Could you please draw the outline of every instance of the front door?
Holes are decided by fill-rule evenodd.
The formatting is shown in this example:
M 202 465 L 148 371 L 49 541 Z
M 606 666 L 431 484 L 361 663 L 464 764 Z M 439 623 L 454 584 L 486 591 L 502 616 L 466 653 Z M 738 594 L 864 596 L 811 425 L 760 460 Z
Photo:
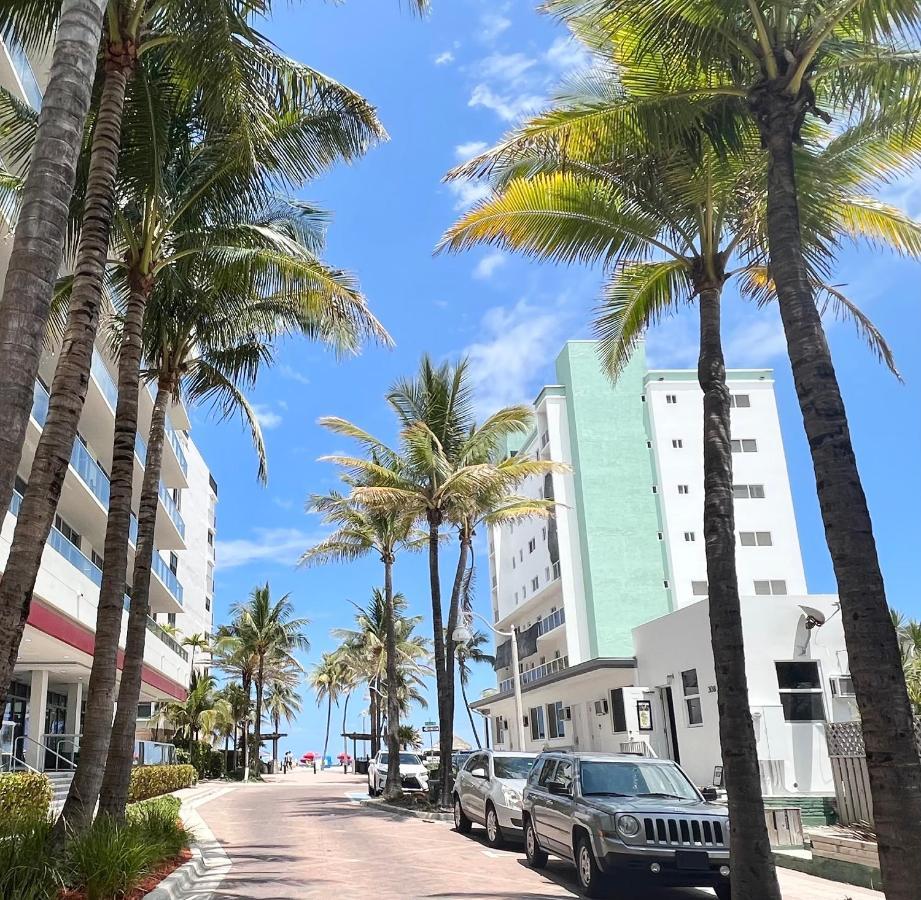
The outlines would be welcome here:
M 658 695 L 661 721 L 664 726 L 662 730 L 663 738 L 661 751 L 657 746 L 656 752 L 665 758 L 669 758 L 680 764 L 680 755 L 677 738 L 676 718 L 674 705 L 672 688 L 668 686 L 657 690 Z

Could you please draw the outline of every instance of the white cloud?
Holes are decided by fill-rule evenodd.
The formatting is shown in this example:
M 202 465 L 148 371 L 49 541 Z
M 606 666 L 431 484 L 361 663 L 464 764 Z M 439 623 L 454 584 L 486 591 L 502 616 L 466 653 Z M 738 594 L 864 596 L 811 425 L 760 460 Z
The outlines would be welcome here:
M 511 20 L 509 19 L 500 12 L 489 12 L 483 14 L 480 18 L 480 24 L 479 39 L 485 43 L 492 43 L 505 31 L 512 25 Z
M 282 509 L 288 510 L 292 509 L 294 505 L 294 501 L 289 498 L 277 497 L 273 497 L 272 502 L 277 506 Z
M 468 346 L 464 352 L 470 361 L 470 371 L 477 393 L 477 401 L 482 415 L 488 415 L 504 405 L 529 401 L 536 387 L 535 380 L 548 365 L 562 340 L 562 333 L 565 322 L 563 312 L 557 307 L 536 307 L 523 300 L 511 307 L 497 307 L 487 311 L 480 324 L 483 340 Z
M 522 53 L 517 52 L 512 54 L 494 53 L 479 61 L 472 71 L 480 80 L 495 80 L 507 87 L 515 87 L 524 83 L 526 74 L 536 65 L 536 61 Z
M 458 211 L 466 210 L 477 202 L 489 196 L 491 191 L 489 184 L 462 179 L 458 179 L 448 182 L 448 188 L 455 198 L 454 208 Z
M 488 255 L 481 259 L 475 268 L 473 274 L 475 278 L 482 280 L 487 280 L 491 278 L 495 271 L 506 263 L 507 257 L 499 250 Z
M 286 378 L 304 385 L 308 385 L 311 383 L 309 378 L 304 375 L 299 371 L 286 364 L 282 364 L 278 370 L 281 375 Z
M 434 61 L 435 65 L 439 66 L 451 64 L 456 59 L 452 51 L 447 50 L 437 56 Z
M 763 309 L 757 319 L 749 319 L 730 331 L 725 343 L 725 353 L 727 365 L 733 367 L 749 367 L 766 364 L 771 360 L 786 353 L 786 341 L 777 309 Z
M 252 404 L 252 409 L 256 419 L 263 430 L 270 430 L 275 428 L 282 424 L 283 420 L 282 416 L 263 404 Z
M 465 161 L 478 155 L 488 148 L 488 144 L 483 141 L 471 141 L 460 144 L 455 147 L 455 155 L 458 160 Z
M 535 93 L 525 92 L 515 95 L 498 93 L 485 83 L 475 85 L 468 103 L 469 107 L 482 107 L 492 110 L 503 120 L 509 122 L 521 119 L 525 114 L 537 112 L 544 103 L 544 97 Z
M 546 61 L 556 68 L 566 72 L 588 68 L 592 62 L 592 57 L 588 50 L 579 42 L 568 36 L 560 36 L 553 43 L 545 54 Z
M 306 549 L 316 542 L 319 538 L 299 529 L 291 528 L 256 528 L 251 538 L 241 538 L 226 540 L 218 539 L 216 549 L 216 567 L 223 570 L 249 565 L 254 563 L 284 565 L 294 565 Z

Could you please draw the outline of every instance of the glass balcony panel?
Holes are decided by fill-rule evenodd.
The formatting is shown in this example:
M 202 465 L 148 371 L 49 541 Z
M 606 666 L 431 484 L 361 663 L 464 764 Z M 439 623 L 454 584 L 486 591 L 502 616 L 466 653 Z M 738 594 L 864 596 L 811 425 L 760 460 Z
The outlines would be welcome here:
M 44 427 L 47 418 L 49 406 L 49 395 L 40 382 L 36 381 L 33 390 L 33 404 L 31 412 L 32 417 L 40 427 Z
M 111 409 L 114 413 L 117 403 L 118 392 L 117 386 L 104 362 L 98 352 L 94 350 L 91 365 L 91 372 L 99 385 Z
M 93 582 L 97 587 L 101 586 L 102 574 L 100 569 L 56 529 L 52 527 L 47 543 Z
M 110 489 L 110 484 L 108 476 L 90 454 L 87 449 L 80 441 L 76 440 L 72 451 L 70 464 L 76 471 L 87 486 L 107 510 L 109 505 Z
M 35 75 L 28 57 L 17 39 L 11 33 L 2 33 L 0 37 L 5 45 L 13 66 L 29 104 L 37 111 L 41 108 L 43 97 L 42 91 Z
M 187 462 L 179 436 L 172 424 L 169 418 L 166 418 L 165 429 L 166 436 L 175 453 L 180 465 L 180 467 L 184 475 L 188 475 L 188 469 Z
M 185 536 L 185 525 L 178 508 L 169 490 L 161 483 L 159 491 L 159 496 L 169 515 L 183 540 Z
M 152 570 L 164 585 L 181 605 L 183 601 L 183 589 L 176 576 L 171 570 L 159 553 L 155 552 L 153 555 Z

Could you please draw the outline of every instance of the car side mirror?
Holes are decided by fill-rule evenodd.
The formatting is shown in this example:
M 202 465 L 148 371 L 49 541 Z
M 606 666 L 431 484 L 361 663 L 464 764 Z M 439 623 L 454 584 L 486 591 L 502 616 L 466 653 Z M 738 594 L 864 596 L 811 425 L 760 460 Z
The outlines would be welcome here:
M 486 779 L 487 777 L 487 772 L 485 768 L 481 767 L 476 768 L 472 769 L 470 774 L 474 777 Z
M 547 786 L 550 793 L 557 796 L 571 796 L 571 788 L 567 785 L 561 782 L 553 781 L 549 781 Z
M 716 788 L 712 787 L 706 787 L 701 790 L 702 797 L 705 801 L 712 802 L 717 801 L 719 796 Z

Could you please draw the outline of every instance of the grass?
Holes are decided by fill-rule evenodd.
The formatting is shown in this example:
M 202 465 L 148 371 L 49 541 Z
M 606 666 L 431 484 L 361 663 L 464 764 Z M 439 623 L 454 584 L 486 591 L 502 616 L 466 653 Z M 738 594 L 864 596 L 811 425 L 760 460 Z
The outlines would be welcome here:
M 0 828 L 0 897 L 21 900 L 47 900 L 56 896 L 63 882 L 60 866 L 49 856 L 48 847 L 52 824 L 48 820 L 35 819 L 31 821 L 16 820 L 15 824 Z

